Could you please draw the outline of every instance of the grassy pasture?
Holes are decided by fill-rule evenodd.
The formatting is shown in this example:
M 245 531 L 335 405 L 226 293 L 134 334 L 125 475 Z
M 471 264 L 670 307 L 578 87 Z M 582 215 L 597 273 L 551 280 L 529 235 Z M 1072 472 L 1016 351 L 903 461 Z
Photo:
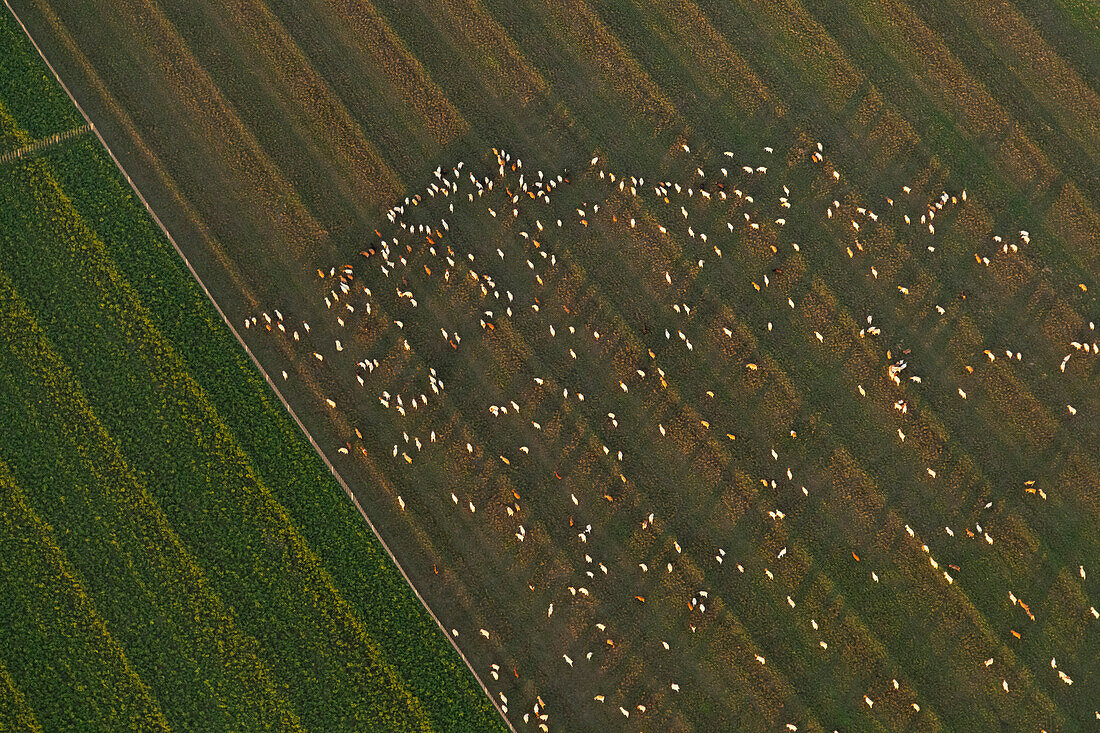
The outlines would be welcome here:
M 232 318 L 280 311 L 314 327 L 302 344 L 258 328 L 246 336 L 270 374 L 289 373 L 284 390 L 495 696 L 504 695 L 514 725 L 542 699 L 551 729 L 742 730 L 961 730 L 1090 730 L 1100 692 L 1095 558 L 1100 557 L 1100 396 L 1095 359 L 1074 351 L 1064 373 L 1057 368 L 1072 340 L 1095 342 L 1099 211 L 1097 93 L 1095 14 L 1083 3 L 788 0 L 779 3 L 604 0 L 415 0 L 189 3 L 18 0 L 15 5 Z M 283 458 L 293 434 L 254 378 L 247 399 L 216 379 L 221 368 L 242 369 L 228 338 L 211 344 L 201 321 L 177 317 L 151 263 L 118 250 L 114 265 L 152 305 L 182 364 L 208 364 L 201 386 L 246 456 L 264 456 L 248 474 L 289 511 L 307 546 L 321 548 L 335 588 L 348 598 L 365 570 L 339 541 L 357 525 L 350 513 L 337 530 L 307 481 L 288 478 L 309 454 Z M 516 221 L 500 188 L 518 185 L 513 172 L 473 207 L 426 196 L 410 220 L 451 226 L 443 241 L 523 302 L 512 319 L 485 302 L 460 255 L 453 287 L 440 287 L 441 262 L 418 239 L 399 275 L 421 302 L 415 310 L 392 294 L 395 283 L 355 254 L 393 231 L 381 214 L 461 159 L 478 175 L 492 175 L 491 145 L 521 155 L 525 173 L 571 171 L 552 206 L 525 200 Z M 714 178 L 727 150 L 770 170 L 762 182 L 742 181 L 759 206 L 675 196 L 668 207 L 652 195 L 653 180 L 691 181 L 698 165 Z M 334 285 L 315 271 L 352 262 L 375 310 L 341 331 L 321 300 Z M 65 161 L 49 158 L 64 189 L 104 242 L 121 241 L 123 215 L 97 215 L 105 201 Z M 940 194 L 965 188 L 970 200 L 937 214 L 935 240 L 899 219 Z M 427 390 L 430 366 L 448 386 L 429 406 L 400 416 L 377 403 L 381 389 L 410 398 Z M 586 170 L 597 151 L 612 171 L 646 177 L 643 197 L 628 196 Z M 833 200 L 878 211 L 883 220 L 855 236 L 846 216 L 824 217 Z M 431 429 L 443 437 L 409 464 L 389 452 L 404 432 L 424 440 Z M 549 267 L 517 232 L 562 217 L 539 240 L 559 263 Z M 195 455 L 162 447 L 134 467 L 159 486 L 158 463 Z M 785 228 L 773 225 L 780 183 L 796 202 Z M 1031 232 L 1020 253 L 1003 254 L 991 236 Z M 84 366 L 89 399 L 105 393 L 111 377 Z M 911 366 L 898 387 L 884 373 L 903 349 Z M 355 361 L 378 358 L 365 391 L 354 384 Z M 291 710 L 308 709 L 308 690 L 276 691 Z M 513 400 L 524 417 L 492 418 L 485 406 Z M 726 230 L 745 210 L 762 221 L 761 230 Z M 411 689 L 432 689 L 414 676 L 426 653 L 400 671 Z M 105 164 L 80 144 L 71 153 L 83 168 Z M 112 429 L 155 404 L 155 386 Z M 687 236 L 680 203 L 709 243 Z M 461 351 L 440 340 L 440 328 L 463 333 Z M 1065 686 L 1049 666 L 1053 655 L 1076 683 Z M 699 589 L 710 593 L 705 614 L 688 605 Z M 806 161 L 817 140 L 825 143 L 825 165 Z M 495 309 L 495 330 L 476 327 L 484 308 Z M 868 313 L 885 336 L 860 338 Z M 1007 599 L 1009 590 L 1029 604 L 1034 620 Z M 444 708 L 415 693 L 438 722 Z M 392 644 L 378 658 L 407 658 Z

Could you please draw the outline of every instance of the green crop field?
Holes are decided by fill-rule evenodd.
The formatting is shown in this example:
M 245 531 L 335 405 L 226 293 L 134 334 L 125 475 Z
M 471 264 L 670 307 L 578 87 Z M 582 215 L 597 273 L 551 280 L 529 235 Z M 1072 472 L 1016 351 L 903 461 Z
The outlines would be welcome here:
M 273 382 L 346 483 L 515 730 L 776 731 L 1091 731 L 1100 723 L 1100 303 L 1100 30 L 1094 6 L 1070 0 L 778 0 L 194 0 L 9 0 Z M 6 113 L 0 168 L 3 202 L 4 436 L 5 569 L 20 604 L 46 625 L 7 624 L 0 633 L 35 653 L 0 656 L 4 718 L 51 729 L 79 715 L 120 726 L 486 729 L 502 723 L 302 437 L 87 132 L 52 143 L 47 138 L 84 124 L 25 54 L 8 54 L 0 81 Z M 59 685 L 81 693 L 41 706 L 41 690 Z M 73 659 L 62 673 L 41 658 Z
M 191 730 L 310 729 L 479 730 L 504 728 L 477 683 L 408 587 L 354 507 L 277 402 L 96 139 L 87 132 L 23 155 L 0 168 L 0 416 L 4 429 L 0 449 L 0 588 L 1 729 L 7 730 Z M 0 150 L 24 150 L 33 141 L 84 123 L 9 15 L 0 24 Z

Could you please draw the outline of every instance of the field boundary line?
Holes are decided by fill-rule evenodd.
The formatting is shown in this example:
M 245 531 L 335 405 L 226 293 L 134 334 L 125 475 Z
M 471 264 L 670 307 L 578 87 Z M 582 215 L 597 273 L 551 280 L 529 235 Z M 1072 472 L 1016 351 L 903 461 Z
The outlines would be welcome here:
M 408 575 L 365 511 L 345 480 L 308 430 L 275 383 L 233 325 L 172 235 L 134 182 L 89 116 L 63 81 L 9 1 L 3 0 L 5 5 L 52 74 L 84 119 L 87 126 L 95 135 L 148 213 L 171 244 L 193 277 L 255 366 L 264 377 L 269 386 L 343 489 L 421 604 L 435 622 L 442 633 L 464 662 L 510 731 L 518 733 L 469 660 L 425 600 Z
M 7 152 L 0 155 L 0 164 L 5 164 L 14 161 L 43 149 L 88 132 L 93 129 L 89 123 L 72 129 L 56 133 Z

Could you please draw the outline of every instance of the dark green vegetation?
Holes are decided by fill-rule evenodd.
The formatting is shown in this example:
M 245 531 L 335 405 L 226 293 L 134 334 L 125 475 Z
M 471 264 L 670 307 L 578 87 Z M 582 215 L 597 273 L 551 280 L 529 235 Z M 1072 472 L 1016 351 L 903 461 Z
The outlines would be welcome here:
M 275 398 L 94 137 L 86 134 L 0 166 L 0 425 L 0 730 L 212 730 L 287 729 L 334 730 L 484 730 L 504 727 L 467 669 L 419 603 L 357 512 Z M 0 23 L 0 152 L 84 123 L 7 14 Z
M 315 326 L 311 348 L 257 328 L 247 336 L 270 374 L 290 373 L 285 390 L 437 612 L 517 723 L 541 695 L 553 729 L 780 730 L 1047 731 L 1090 731 L 1100 693 L 1100 627 L 1089 611 L 1100 602 L 1100 392 L 1095 358 L 1072 351 L 1069 341 L 1096 341 L 1100 214 L 1100 38 L 1087 2 L 859 0 L 257 0 L 173 2 L 150 0 L 18 0 L 16 6 L 234 321 L 274 309 Z M 357 316 L 337 357 L 315 270 L 354 262 L 361 281 L 391 298 L 394 285 L 358 259 L 386 208 L 462 158 L 481 174 L 491 145 L 522 156 L 525 170 L 571 168 L 576 186 L 554 208 L 572 227 L 544 239 L 562 262 L 532 286 L 516 232 L 532 223 L 488 218 L 484 206 L 505 210 L 502 192 L 454 215 L 450 245 L 476 253 L 503 286 L 544 306 L 483 333 L 475 326 L 481 303 L 468 292 L 409 274 L 422 303 Z M 688 182 L 698 164 L 713 178 L 726 149 L 771 169 L 754 194 L 764 215 L 760 232 L 726 231 L 734 206 L 615 195 L 583 173 L 596 151 L 613 171 Z M 234 423 L 240 404 L 269 404 L 259 389 L 217 411 L 247 456 L 265 456 L 252 471 L 289 511 L 310 548 L 336 541 L 310 486 L 263 473 L 262 462 L 288 459 L 272 426 L 287 422 L 265 407 Z M 117 441 L 150 491 L 166 491 L 161 467 L 197 455 L 118 433 Z M 204 359 L 239 360 L 195 320 L 161 327 L 192 375 Z M 447 394 L 407 420 L 379 407 L 377 393 L 423 393 L 428 366 L 438 368 Z M 898 214 L 966 187 L 970 200 L 937 216 L 936 253 Z M 116 419 L 97 406 L 116 370 L 85 390 L 99 420 L 129 423 L 166 393 L 151 380 Z M 143 299 L 159 299 L 159 271 L 117 251 L 112 260 Z M 824 219 L 832 199 L 875 209 L 884 219 L 855 240 L 846 217 Z M 409 466 L 389 453 L 403 431 L 422 436 L 431 428 L 444 437 Z M 574 362 L 546 326 L 599 328 Z M 361 567 L 335 546 L 323 559 L 342 594 Z M 486 406 L 514 399 L 544 430 L 487 415 Z M 97 190 L 56 173 L 83 212 L 100 212 Z M 796 194 L 784 230 L 771 225 L 780 181 Z M 369 356 L 381 361 L 364 392 L 353 382 L 352 362 Z M 1018 253 L 1003 253 L 991 237 L 1025 228 L 1031 237 Z M 218 598 L 258 597 L 246 576 L 231 590 L 209 569 Z M 309 691 L 272 689 L 296 711 L 308 710 Z M 36 318 L 61 353 L 60 313 Z M 684 202 L 709 245 L 687 236 L 678 211 Z M 9 274 L 26 301 L 50 313 L 46 297 Z M 896 386 L 884 376 L 903 348 L 910 367 Z M 599 200 L 602 211 L 578 228 L 572 207 Z M 464 329 L 461 353 L 439 339 L 439 327 Z M 708 589 L 707 613 L 688 611 L 693 592 Z M 239 380 L 202 382 L 210 401 Z M 439 268 L 418 243 L 409 266 Z M 99 232 L 126 218 L 84 214 Z M 665 340 L 663 329 L 684 330 L 696 348 Z M 825 165 L 806 164 L 814 141 L 825 143 Z M 74 276 L 73 269 L 25 274 L 51 282 Z M 585 552 L 610 570 L 588 580 Z M 858 337 L 870 313 L 884 338 Z M 570 519 L 596 528 L 582 547 Z M 74 370 L 95 370 L 73 358 L 74 344 L 59 356 Z M 1049 664 L 1052 656 L 1076 683 L 1066 686 Z M 601 445 L 625 452 L 621 464 L 605 457 Z M 692 304 L 691 316 L 674 316 L 676 302 Z M 562 402 L 563 387 L 588 399 Z M 261 633 L 239 618 L 241 635 Z M 589 585 L 589 599 L 566 591 Z M 325 351 L 324 370 L 308 353 Z M 417 673 L 400 671 L 412 691 Z

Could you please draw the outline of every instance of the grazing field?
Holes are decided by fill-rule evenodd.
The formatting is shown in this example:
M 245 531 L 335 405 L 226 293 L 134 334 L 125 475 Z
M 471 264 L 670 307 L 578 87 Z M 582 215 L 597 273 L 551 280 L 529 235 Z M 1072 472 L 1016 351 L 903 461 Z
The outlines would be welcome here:
M 0 547 L 0 728 L 7 730 L 215 730 L 280 729 L 503 730 L 499 716 L 331 475 L 290 420 L 117 170 L 9 15 L 0 24 L 0 150 L 32 150 L 0 167 L 0 420 Z M 75 128 L 82 134 L 58 140 L 56 133 Z
M 1097 288 L 1100 263 L 1100 33 L 1087 3 L 651 0 L 254 0 L 178 2 L 16 0 L 12 3 L 268 372 L 347 483 L 516 729 L 696 731 L 1091 731 L 1100 719 L 1100 391 Z M 157 471 L 210 458 L 194 442 L 168 447 L 152 433 L 126 437 L 172 390 L 102 367 L 87 402 L 108 388 L 134 399 L 107 425 L 146 486 L 171 486 Z M 245 455 L 280 455 L 280 439 L 296 445 L 295 461 L 315 466 L 274 407 L 228 417 L 251 403 L 274 405 L 253 377 L 248 397 L 230 390 L 217 412 Z M 248 685 L 250 702 L 312 728 L 354 691 L 354 677 L 315 699 L 315 688 Z M 259 476 L 312 546 L 353 531 L 352 512 L 336 532 L 312 485 Z M 22 263 L 39 291 L 10 276 L 25 302 L 53 312 L 38 323 L 95 325 L 46 286 L 89 276 L 81 267 L 41 268 Z M 261 573 L 266 582 L 351 593 L 363 568 L 334 543 L 323 556 L 331 581 L 286 563 Z M 190 322 L 169 327 L 179 360 L 242 366 L 231 341 Z M 374 658 L 399 668 L 412 703 L 391 713 L 445 721 L 411 655 L 383 646 Z M 177 317 L 154 269 L 115 250 L 115 265 L 167 320 Z M 260 582 L 204 546 L 216 595 L 256 599 Z M 63 189 L 88 213 L 103 203 L 59 154 L 49 153 Z M 42 326 L 69 369 L 96 370 Z M 219 512 L 240 483 L 225 479 L 206 498 Z M 237 705 L 224 663 L 202 660 Z M 92 216 L 105 242 L 126 217 Z M 318 647 L 310 659 L 339 670 L 344 663 Z M 263 513 L 238 510 L 231 522 L 263 523 Z M 216 366 L 201 389 L 226 391 Z M 255 639 L 257 618 L 233 622 Z M 136 686 L 131 711 L 151 696 Z

